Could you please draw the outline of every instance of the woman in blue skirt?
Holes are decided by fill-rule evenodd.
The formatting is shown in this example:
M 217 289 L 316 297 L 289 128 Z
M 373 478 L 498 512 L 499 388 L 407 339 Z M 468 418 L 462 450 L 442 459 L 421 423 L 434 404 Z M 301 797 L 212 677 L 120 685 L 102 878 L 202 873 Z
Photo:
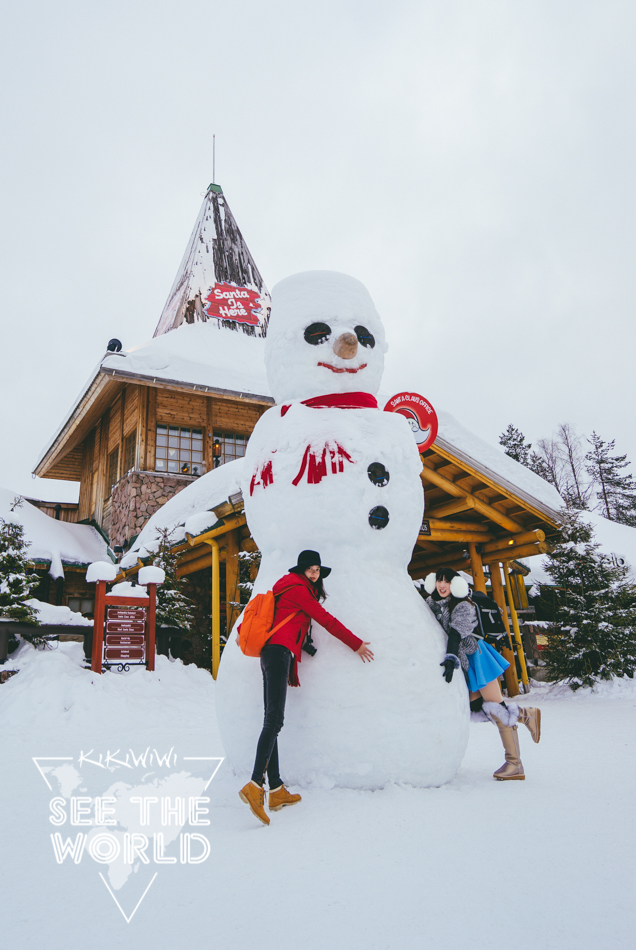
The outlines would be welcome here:
M 448 637 L 446 654 L 441 664 L 446 682 L 450 683 L 456 669 L 462 668 L 470 691 L 470 708 L 473 713 L 482 714 L 498 727 L 504 747 L 506 763 L 493 774 L 497 780 L 523 780 L 525 776 L 520 757 L 517 723 L 522 722 L 529 730 L 535 743 L 540 740 L 541 711 L 534 707 L 520 707 L 516 704 L 504 702 L 499 679 L 510 664 L 481 637 L 475 604 L 469 598 L 469 586 L 457 572 L 449 568 L 442 568 L 425 578 L 425 590 L 430 595 L 428 603 Z

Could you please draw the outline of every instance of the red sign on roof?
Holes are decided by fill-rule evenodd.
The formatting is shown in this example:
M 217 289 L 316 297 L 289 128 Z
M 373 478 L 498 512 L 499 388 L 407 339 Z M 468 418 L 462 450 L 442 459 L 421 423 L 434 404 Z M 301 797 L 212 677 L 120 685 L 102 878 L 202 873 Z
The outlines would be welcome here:
M 227 283 L 217 283 L 211 288 L 206 300 L 207 302 L 203 309 L 207 316 L 225 320 L 230 320 L 255 326 L 259 324 L 259 318 L 262 312 L 261 297 L 257 291 Z

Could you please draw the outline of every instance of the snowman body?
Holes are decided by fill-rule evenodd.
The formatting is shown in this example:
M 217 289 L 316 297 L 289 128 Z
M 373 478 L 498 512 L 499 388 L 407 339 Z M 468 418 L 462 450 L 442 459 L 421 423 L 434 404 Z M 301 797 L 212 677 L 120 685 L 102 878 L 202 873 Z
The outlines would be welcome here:
M 289 373 L 277 388 L 277 370 L 267 371 L 278 403 L 261 417 L 248 443 L 243 491 L 248 525 L 263 557 L 253 593 L 265 592 L 295 564 L 299 551 L 313 548 L 333 571 L 325 581 L 325 608 L 372 647 L 376 660 L 364 664 L 354 652 L 314 623 L 312 633 L 317 653 L 299 664 L 300 688 L 288 689 L 284 727 L 278 739 L 283 778 L 290 784 L 377 788 L 396 781 L 425 787 L 450 781 L 465 754 L 468 729 L 467 690 L 461 673 L 447 685 L 439 668 L 445 654 L 445 634 L 412 584 L 407 568 L 420 527 L 424 507 L 420 457 L 406 418 L 363 405 L 379 384 L 385 346 L 381 324 L 364 286 L 343 275 L 315 272 L 286 280 L 274 291 L 271 332 L 275 368 L 281 368 L 281 352 L 300 361 L 307 355 L 298 344 L 299 333 L 312 361 L 301 374 Z M 237 772 L 251 771 L 263 716 L 262 679 L 259 662 L 242 654 L 231 639 L 224 652 L 217 682 L 217 714 L 227 754 Z M 317 323 L 331 330 L 326 341 L 305 343 L 306 330 Z M 334 346 L 345 356 L 331 355 L 326 347 L 346 336 L 349 346 Z M 364 340 L 353 354 L 351 335 Z M 318 363 L 327 363 L 324 374 L 312 372 Z M 320 402 L 323 393 L 331 394 L 328 407 Z

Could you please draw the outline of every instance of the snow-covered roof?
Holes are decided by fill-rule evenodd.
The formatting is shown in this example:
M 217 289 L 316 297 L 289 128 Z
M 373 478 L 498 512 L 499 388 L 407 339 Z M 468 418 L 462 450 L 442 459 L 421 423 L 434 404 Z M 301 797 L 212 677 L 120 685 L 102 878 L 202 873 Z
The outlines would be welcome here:
M 11 507 L 18 493 L 0 487 L 0 515 L 5 521 L 22 524 L 24 528 L 25 538 L 29 543 L 28 556 L 30 560 L 50 562 L 49 572 L 53 578 L 64 577 L 64 565 L 85 565 L 94 561 L 108 559 L 108 547 L 100 533 L 91 526 L 59 521 L 50 517 L 25 500 L 20 507 L 11 512 Z
M 152 381 L 160 380 L 178 385 L 188 384 L 209 391 L 241 395 L 252 395 L 271 399 L 265 373 L 264 358 L 264 340 L 241 333 L 229 332 L 215 322 L 183 324 L 178 328 L 124 352 L 107 354 L 101 363 L 101 370 L 139 377 Z
M 439 429 L 435 445 L 450 453 L 459 461 L 465 463 L 513 494 L 521 500 L 545 514 L 552 520 L 559 521 L 559 510 L 563 508 L 564 502 L 555 488 L 542 478 L 501 451 L 473 434 L 448 413 L 438 410 Z
M 211 184 L 206 194 L 182 261 L 155 331 L 155 336 L 167 333 L 186 323 L 213 321 L 222 321 L 225 328 L 261 338 L 266 332 L 271 304 L 269 294 L 219 185 Z

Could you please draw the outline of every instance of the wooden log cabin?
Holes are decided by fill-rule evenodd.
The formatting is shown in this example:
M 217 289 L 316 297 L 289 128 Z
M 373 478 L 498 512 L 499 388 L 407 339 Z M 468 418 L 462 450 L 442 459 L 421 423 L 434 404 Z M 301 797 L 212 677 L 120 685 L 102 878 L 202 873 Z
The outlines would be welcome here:
M 117 340 L 112 341 L 92 379 L 35 468 L 37 476 L 80 481 L 79 520 L 100 526 L 118 552 L 129 551 L 120 576 L 133 576 L 145 557 L 139 536 L 153 513 L 207 472 L 244 455 L 246 443 L 260 415 L 272 404 L 264 371 L 263 346 L 269 315 L 269 294 L 218 185 L 209 188 L 183 260 L 152 341 L 123 353 Z M 490 592 L 503 611 L 517 659 L 506 680 L 510 695 L 519 691 L 518 675 L 527 683 L 518 612 L 528 607 L 519 558 L 545 553 L 557 530 L 560 497 L 547 483 L 440 413 L 440 430 L 435 444 L 421 459 L 427 511 L 408 571 L 416 581 L 443 564 L 471 574 L 476 589 Z M 231 627 L 238 609 L 239 553 L 256 551 L 242 509 L 239 490 L 222 497 L 209 496 L 207 507 L 213 516 L 205 530 L 185 537 L 182 524 L 174 543 L 183 576 L 198 607 L 199 636 L 183 657 L 217 669 L 220 652 L 220 634 Z

